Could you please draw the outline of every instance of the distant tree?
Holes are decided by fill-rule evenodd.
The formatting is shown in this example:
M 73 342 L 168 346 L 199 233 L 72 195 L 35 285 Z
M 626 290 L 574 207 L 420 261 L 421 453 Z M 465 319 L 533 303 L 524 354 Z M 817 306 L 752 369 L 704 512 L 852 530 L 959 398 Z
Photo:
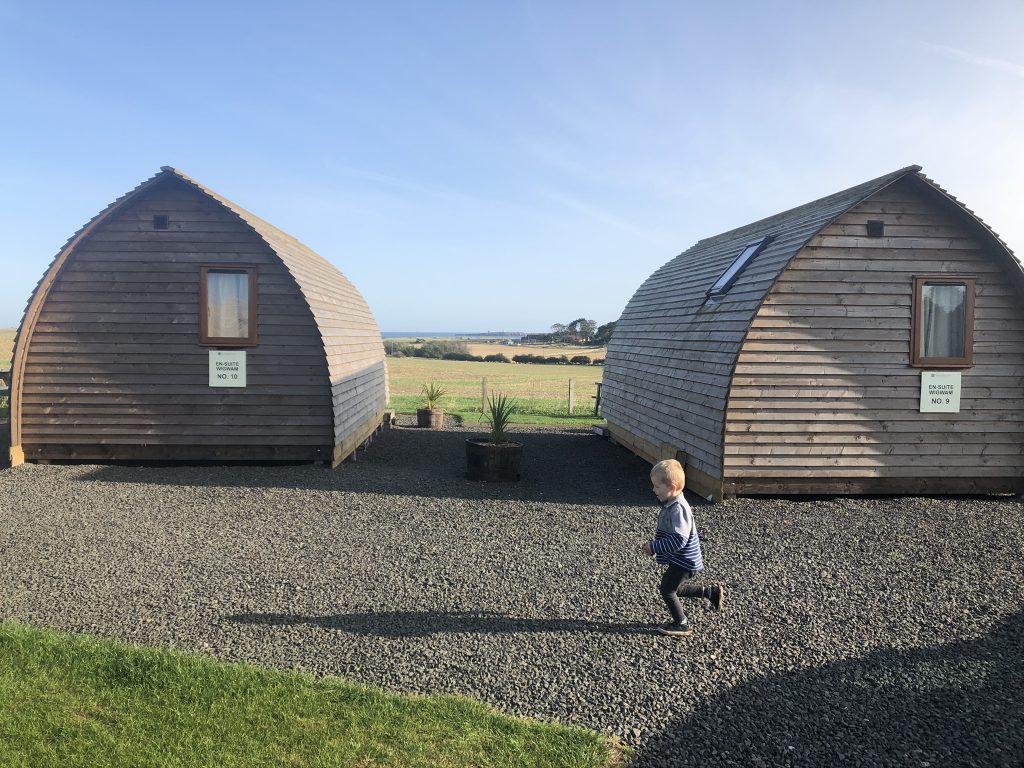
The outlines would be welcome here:
M 570 363 L 576 365 L 591 365 L 591 357 L 584 355 L 578 355 L 571 358 Z
M 592 320 L 581 317 L 574 320 L 565 326 L 565 340 L 572 343 L 583 343 L 589 340 L 593 335 L 596 329 L 596 323 Z
M 390 340 L 384 340 L 383 344 L 386 356 L 401 357 L 406 356 L 408 345 L 403 344 Z
M 595 341 L 595 337 L 601 329 L 609 326 L 603 326 L 599 328 L 594 320 L 580 317 L 567 324 L 556 323 L 551 326 L 552 333 L 547 335 L 549 341 L 556 342 L 582 344 Z M 608 324 L 613 328 L 615 323 Z M 610 329 L 607 334 L 610 336 Z
M 443 359 L 445 355 L 450 353 L 463 354 L 469 354 L 468 346 L 464 342 L 443 340 L 433 340 L 427 342 L 414 350 L 413 355 L 419 357 L 434 359 Z
M 608 344 L 616 325 L 616 320 L 597 327 L 592 339 L 593 343 L 596 345 L 603 346 Z

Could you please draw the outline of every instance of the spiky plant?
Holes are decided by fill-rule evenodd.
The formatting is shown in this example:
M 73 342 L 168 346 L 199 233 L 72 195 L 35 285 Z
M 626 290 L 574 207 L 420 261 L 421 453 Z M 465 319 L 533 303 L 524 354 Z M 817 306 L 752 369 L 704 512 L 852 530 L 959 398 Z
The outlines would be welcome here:
M 511 416 L 515 412 L 517 405 L 516 401 L 505 394 L 491 395 L 488 399 L 488 409 L 486 416 L 491 428 L 491 442 L 496 443 L 506 442 L 506 429 L 511 421 Z
M 430 382 L 422 385 L 422 392 L 426 399 L 426 409 L 435 409 L 440 401 L 447 396 L 447 390 L 435 382 Z

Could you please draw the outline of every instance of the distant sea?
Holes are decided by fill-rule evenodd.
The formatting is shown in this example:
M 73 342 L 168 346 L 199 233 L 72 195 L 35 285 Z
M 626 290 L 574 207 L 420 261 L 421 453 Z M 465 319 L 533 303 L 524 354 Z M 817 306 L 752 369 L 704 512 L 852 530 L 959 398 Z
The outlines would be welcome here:
M 437 338 L 486 337 L 519 338 L 528 334 L 525 332 L 493 331 L 483 332 L 432 332 L 416 331 L 396 332 L 393 331 L 389 332 L 382 332 L 382 338 Z

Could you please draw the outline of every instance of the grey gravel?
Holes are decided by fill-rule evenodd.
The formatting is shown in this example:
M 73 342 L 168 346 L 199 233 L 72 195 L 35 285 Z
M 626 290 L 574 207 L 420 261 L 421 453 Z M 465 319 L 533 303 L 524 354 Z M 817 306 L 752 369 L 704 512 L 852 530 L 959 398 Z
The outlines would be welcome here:
M 638 750 L 637 765 L 878 766 L 1023 765 L 1024 756 L 1024 504 L 1014 497 L 745 499 L 710 506 L 693 497 L 708 567 L 705 579 L 727 584 L 726 611 L 692 610 L 693 638 L 665 638 L 651 632 L 666 617 L 655 590 L 659 572 L 636 548 L 651 533 L 656 509 L 645 462 L 585 430 L 520 429 L 526 452 L 521 483 L 481 484 L 464 480 L 463 442 L 478 426 L 431 431 L 399 425 L 335 472 L 321 466 L 228 467 L 36 465 L 0 470 L 0 618 L 138 643 L 193 649 L 216 657 L 346 677 L 395 691 L 466 694 L 510 713 L 579 725 L 616 735 Z

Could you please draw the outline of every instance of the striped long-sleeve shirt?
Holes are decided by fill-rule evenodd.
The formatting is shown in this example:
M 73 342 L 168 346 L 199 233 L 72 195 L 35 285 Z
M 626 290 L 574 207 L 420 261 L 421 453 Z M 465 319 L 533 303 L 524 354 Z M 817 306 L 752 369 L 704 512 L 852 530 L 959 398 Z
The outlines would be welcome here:
M 699 539 L 692 511 L 684 496 L 680 495 L 664 503 L 659 516 L 655 538 L 651 543 L 651 547 L 656 556 L 657 562 L 662 565 L 675 565 L 686 570 L 697 572 L 704 569 Z

